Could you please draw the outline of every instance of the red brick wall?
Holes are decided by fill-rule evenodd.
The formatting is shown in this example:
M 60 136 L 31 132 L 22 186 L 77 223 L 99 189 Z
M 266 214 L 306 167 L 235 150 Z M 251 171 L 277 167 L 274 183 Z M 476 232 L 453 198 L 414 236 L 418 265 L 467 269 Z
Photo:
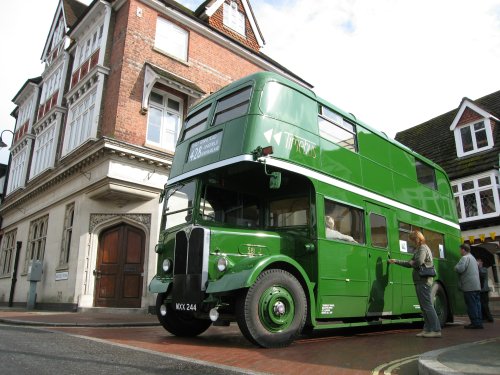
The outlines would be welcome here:
M 223 13 L 224 5 L 221 5 L 214 14 L 210 17 L 209 21 L 209 25 L 223 32 L 228 34 L 243 44 L 251 48 L 257 52 L 260 50 L 258 42 L 256 37 L 252 29 L 248 17 L 252 15 L 247 15 L 245 27 L 246 37 L 243 36 L 229 28 L 223 25 Z M 237 0 L 238 7 L 238 11 L 245 14 L 245 11 L 241 1 Z M 230 3 L 227 0 L 226 3 Z
M 109 66 L 112 68 L 107 81 L 104 97 L 105 105 L 101 127 L 103 135 L 111 136 L 123 141 L 144 146 L 146 135 L 147 115 L 141 114 L 141 109 L 145 62 L 149 62 L 165 70 L 189 80 L 195 83 L 207 93 L 214 92 L 232 81 L 263 69 L 230 51 L 224 46 L 219 45 L 207 38 L 193 31 L 189 31 L 188 63 L 182 63 L 153 49 L 158 12 L 135 0 L 131 0 L 122 7 L 116 15 Z M 138 7 L 142 9 L 142 18 L 135 15 Z M 175 21 L 162 16 L 172 22 Z
M 457 125 L 458 126 L 465 124 L 468 124 L 474 121 L 482 119 L 484 117 L 479 114 L 471 109 L 467 107 L 464 111 Z

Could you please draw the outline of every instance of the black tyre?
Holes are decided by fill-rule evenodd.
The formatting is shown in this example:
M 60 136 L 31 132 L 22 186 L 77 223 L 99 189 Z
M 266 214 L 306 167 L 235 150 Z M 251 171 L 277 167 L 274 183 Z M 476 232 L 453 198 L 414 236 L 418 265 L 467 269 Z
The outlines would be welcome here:
M 275 348 L 287 346 L 300 334 L 305 324 L 307 315 L 307 299 L 301 284 L 293 275 L 286 271 L 277 269 L 271 269 L 263 272 L 252 286 L 241 295 L 237 303 L 237 322 L 242 333 L 249 341 L 259 346 L 269 348 Z
M 163 316 L 160 309 L 163 304 L 166 296 L 165 293 L 158 293 L 156 301 L 156 314 L 161 325 L 171 334 L 182 337 L 194 337 L 206 331 L 212 323 L 209 319 L 198 319 L 194 317 L 192 313 L 178 312 L 171 308 L 170 304 L 166 304 L 166 314 Z
M 432 288 L 431 295 L 433 302 L 441 327 L 443 327 L 448 320 L 449 311 L 448 300 L 445 292 L 443 288 L 439 283 L 435 283 Z

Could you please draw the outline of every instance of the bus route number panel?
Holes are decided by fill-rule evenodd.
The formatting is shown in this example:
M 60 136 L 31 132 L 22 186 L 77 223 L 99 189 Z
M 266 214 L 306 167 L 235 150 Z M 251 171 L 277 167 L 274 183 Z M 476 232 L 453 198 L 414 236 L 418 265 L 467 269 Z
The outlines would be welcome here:
M 191 144 L 188 158 L 188 162 L 192 162 L 209 155 L 219 152 L 221 144 L 222 138 L 222 132 L 218 132 L 205 138 L 199 140 Z

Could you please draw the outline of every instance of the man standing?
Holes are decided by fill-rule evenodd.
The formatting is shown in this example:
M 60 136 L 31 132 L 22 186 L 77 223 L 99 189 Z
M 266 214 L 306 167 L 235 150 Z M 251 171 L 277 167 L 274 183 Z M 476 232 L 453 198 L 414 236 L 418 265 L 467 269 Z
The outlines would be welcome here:
M 466 329 L 483 329 L 482 319 L 482 315 L 480 299 L 480 283 L 478 265 L 476 260 L 470 252 L 470 247 L 466 244 L 462 244 L 460 247 L 462 257 L 455 267 L 456 271 L 459 275 L 461 289 L 463 292 L 469 318 L 470 318 L 471 324 L 465 326 Z
M 487 320 L 489 322 L 495 322 L 489 308 L 489 292 L 490 290 L 488 280 L 488 272 L 487 268 L 483 266 L 483 263 L 482 259 L 478 257 L 477 260 L 479 268 L 480 284 L 481 288 L 480 293 L 481 308 L 483 316 L 483 320 Z

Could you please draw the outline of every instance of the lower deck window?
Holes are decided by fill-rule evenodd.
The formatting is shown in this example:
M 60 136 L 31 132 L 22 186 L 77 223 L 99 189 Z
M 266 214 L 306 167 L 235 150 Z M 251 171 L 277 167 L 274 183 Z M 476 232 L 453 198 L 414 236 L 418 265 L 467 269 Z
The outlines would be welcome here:
M 331 239 L 338 240 L 361 243 L 365 243 L 364 222 L 363 218 L 365 214 L 363 210 L 330 200 L 325 200 L 325 235 L 327 239 Z

